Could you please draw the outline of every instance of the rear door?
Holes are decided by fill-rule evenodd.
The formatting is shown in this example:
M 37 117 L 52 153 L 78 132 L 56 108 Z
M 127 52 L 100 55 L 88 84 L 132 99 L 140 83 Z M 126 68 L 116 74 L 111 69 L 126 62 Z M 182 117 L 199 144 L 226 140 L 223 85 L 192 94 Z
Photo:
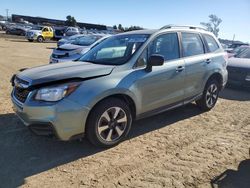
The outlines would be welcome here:
M 206 74 L 207 64 L 211 63 L 210 62 L 210 61 L 205 54 L 205 46 L 203 42 L 202 37 L 199 33 L 195 32 L 194 33 L 190 32 L 182 32 L 181 34 L 182 54 L 183 58 L 184 58 L 186 71 L 185 86 L 185 99 L 190 99 L 202 93 L 203 89 L 203 85 Z

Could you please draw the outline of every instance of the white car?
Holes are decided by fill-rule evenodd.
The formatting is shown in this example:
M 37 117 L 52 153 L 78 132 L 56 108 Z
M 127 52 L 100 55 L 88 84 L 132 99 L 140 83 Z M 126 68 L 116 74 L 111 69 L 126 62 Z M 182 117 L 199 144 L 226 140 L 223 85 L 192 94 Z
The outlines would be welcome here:
M 86 36 L 78 37 L 75 41 L 71 42 L 72 43 L 62 45 L 55 49 L 53 51 L 50 57 L 50 64 L 64 62 L 73 61 L 78 60 L 78 59 L 92 48 L 97 45 L 110 36 L 111 35 L 88 35 Z

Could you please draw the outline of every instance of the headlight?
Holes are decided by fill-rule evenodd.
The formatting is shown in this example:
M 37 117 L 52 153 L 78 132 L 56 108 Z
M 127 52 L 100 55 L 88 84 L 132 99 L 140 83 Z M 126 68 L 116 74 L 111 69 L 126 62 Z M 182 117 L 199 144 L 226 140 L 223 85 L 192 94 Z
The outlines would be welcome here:
M 52 87 L 44 88 L 38 90 L 36 96 L 35 95 L 35 100 L 44 101 L 53 102 L 58 101 L 69 95 L 74 91 L 75 91 L 80 84 L 78 83 L 68 83 L 70 84 L 61 85 Z

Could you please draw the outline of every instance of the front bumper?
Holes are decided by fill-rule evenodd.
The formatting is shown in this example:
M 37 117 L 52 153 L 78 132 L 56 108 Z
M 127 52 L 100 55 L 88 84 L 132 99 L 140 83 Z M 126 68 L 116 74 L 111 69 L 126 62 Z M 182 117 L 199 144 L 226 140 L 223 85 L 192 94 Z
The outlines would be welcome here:
M 25 36 L 27 40 L 37 40 L 37 36 L 36 35 L 28 36 L 27 35 Z
M 86 120 L 89 113 L 89 109 L 81 106 L 76 103 L 71 101 L 66 98 L 58 102 L 54 103 L 41 102 L 37 101 L 33 101 L 29 100 L 29 96 L 24 104 L 20 103 L 12 94 L 13 109 L 17 115 L 25 125 L 29 127 L 32 131 L 39 135 L 49 135 L 53 134 L 61 140 L 69 140 L 73 138 L 77 135 L 84 135 L 85 127 Z

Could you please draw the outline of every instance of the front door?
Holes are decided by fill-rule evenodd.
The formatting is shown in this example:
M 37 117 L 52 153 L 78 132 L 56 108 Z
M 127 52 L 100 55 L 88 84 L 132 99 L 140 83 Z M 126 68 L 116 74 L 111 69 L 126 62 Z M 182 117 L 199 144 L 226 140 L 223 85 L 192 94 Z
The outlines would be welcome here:
M 141 99 L 141 108 L 139 113 L 142 113 L 158 109 L 177 104 L 182 102 L 184 96 L 185 74 L 185 67 L 184 60 L 181 60 L 180 57 L 179 42 L 177 33 L 167 33 L 159 36 L 154 39 L 139 59 L 138 62 L 141 62 L 141 60 L 146 58 L 142 56 L 148 55 L 146 56 L 149 57 L 153 54 L 158 54 L 164 56 L 165 61 L 164 65 L 157 67 L 153 67 L 151 72 L 147 72 L 143 69 L 137 70 L 137 79 L 135 85 L 137 89 Z

